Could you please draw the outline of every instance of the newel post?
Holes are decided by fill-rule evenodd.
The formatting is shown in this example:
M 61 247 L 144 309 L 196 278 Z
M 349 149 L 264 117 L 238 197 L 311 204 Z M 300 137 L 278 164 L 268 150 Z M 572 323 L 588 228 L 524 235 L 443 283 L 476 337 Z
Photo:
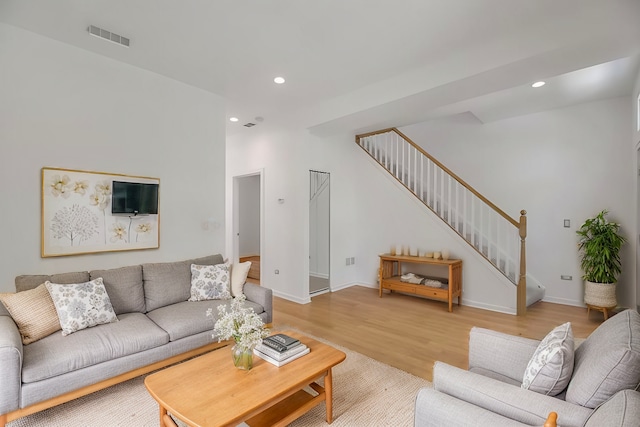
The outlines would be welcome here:
M 526 314 L 526 256 L 525 241 L 527 233 L 527 224 L 526 211 L 521 209 L 520 215 L 519 231 L 520 243 L 520 262 L 519 277 L 517 289 L 517 315 L 522 316 Z

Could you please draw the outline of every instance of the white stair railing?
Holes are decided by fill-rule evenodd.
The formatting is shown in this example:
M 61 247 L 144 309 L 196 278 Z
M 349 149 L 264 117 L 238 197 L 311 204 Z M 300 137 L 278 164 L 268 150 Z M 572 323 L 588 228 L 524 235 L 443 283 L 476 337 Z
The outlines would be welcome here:
M 522 210 L 519 222 L 513 219 L 395 128 L 378 131 L 356 136 L 356 143 L 362 148 L 405 187 L 446 223 L 462 238 L 518 287 L 517 314 L 524 314 L 526 307 L 526 262 L 525 258 L 526 212 Z

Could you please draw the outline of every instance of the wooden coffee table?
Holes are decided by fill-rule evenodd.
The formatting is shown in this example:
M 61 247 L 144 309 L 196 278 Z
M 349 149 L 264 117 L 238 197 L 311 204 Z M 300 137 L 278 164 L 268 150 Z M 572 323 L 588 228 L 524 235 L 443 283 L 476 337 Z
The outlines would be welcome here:
M 343 361 L 346 356 L 343 352 L 323 343 L 292 331 L 283 332 L 297 338 L 311 349 L 310 353 L 281 367 L 277 367 L 255 356 L 253 369 L 246 371 L 233 367 L 230 347 L 223 348 L 147 376 L 144 382 L 147 389 L 160 406 L 160 426 L 176 426 L 167 412 L 190 426 L 235 426 L 243 422 L 251 426 L 285 426 L 319 404 L 325 402 L 327 423 L 332 423 L 332 368 Z M 316 397 L 304 390 L 307 385 L 317 392 Z M 315 382 L 324 377 L 324 388 Z

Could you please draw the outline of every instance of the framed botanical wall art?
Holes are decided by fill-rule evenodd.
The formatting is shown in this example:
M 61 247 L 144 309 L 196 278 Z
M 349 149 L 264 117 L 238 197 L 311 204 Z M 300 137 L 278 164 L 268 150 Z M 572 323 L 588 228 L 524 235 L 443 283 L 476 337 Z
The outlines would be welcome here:
M 154 249 L 159 247 L 159 179 L 155 178 L 45 167 L 42 168 L 41 257 L 51 257 L 111 251 Z

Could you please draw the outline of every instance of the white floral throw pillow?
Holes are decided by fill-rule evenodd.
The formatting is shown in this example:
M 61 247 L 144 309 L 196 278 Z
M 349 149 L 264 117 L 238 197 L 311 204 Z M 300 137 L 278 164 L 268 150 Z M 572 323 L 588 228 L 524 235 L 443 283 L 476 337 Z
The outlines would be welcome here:
M 554 396 L 562 392 L 567 386 L 572 376 L 574 364 L 574 339 L 570 323 L 568 322 L 555 328 L 541 341 L 529 362 L 523 378 L 522 388 L 531 390 L 545 395 Z
M 191 264 L 191 271 L 192 274 L 190 296 L 189 301 L 215 300 L 216 299 L 226 300 L 231 298 L 230 287 L 230 282 L 229 263 L 213 265 L 201 265 Z
M 59 318 L 63 337 L 79 330 L 98 325 L 114 322 L 118 320 L 112 306 L 101 277 L 91 281 L 78 284 L 56 284 L 46 281 L 45 285 L 51 296 Z

